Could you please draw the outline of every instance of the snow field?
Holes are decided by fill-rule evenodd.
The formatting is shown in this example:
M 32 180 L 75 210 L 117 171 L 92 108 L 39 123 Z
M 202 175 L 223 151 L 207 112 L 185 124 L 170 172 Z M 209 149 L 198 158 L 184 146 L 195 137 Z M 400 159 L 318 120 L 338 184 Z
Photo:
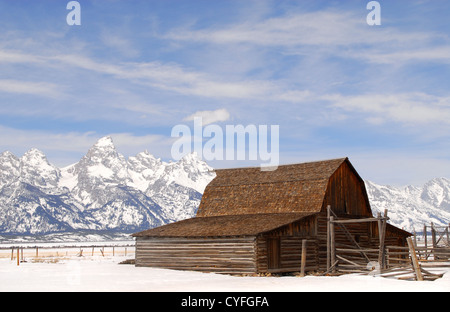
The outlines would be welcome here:
M 435 281 L 418 282 L 414 281 L 403 281 L 392 278 L 352 274 L 338 277 L 316 276 L 297 277 L 293 276 L 273 277 L 244 277 L 186 271 L 180 271 L 141 267 L 118 263 L 133 256 L 107 256 L 95 255 L 79 257 L 53 257 L 43 258 L 38 262 L 28 261 L 17 266 L 17 262 L 8 258 L 0 258 L 0 291 L 6 292 L 176 292 L 326 292 L 450 292 L 450 268 L 432 269 L 436 273 L 446 272 L 443 277 Z

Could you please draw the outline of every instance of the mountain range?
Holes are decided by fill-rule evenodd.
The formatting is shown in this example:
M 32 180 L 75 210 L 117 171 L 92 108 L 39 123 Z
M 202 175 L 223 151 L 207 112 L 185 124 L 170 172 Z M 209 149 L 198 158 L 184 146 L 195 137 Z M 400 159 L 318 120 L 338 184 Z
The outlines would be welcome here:
M 81 231 L 116 233 L 130 233 L 154 227 L 195 216 L 205 187 L 215 176 L 213 169 L 200 159 L 195 153 L 189 154 L 177 162 L 164 162 L 145 151 L 127 159 L 116 150 L 112 138 L 108 136 L 97 141 L 77 163 L 60 169 L 49 163 L 44 153 L 33 147 L 20 158 L 7 151 L 0 154 L 0 235 L 35 235 Z M 374 215 L 387 209 L 391 224 L 410 231 L 423 229 L 423 224 L 450 225 L 450 180 L 445 178 L 436 178 L 419 187 L 414 186 L 396 187 L 380 185 L 366 180 L 366 188 Z
M 370 181 L 365 181 L 366 188 L 373 213 L 375 215 L 379 212 L 383 213 L 386 208 L 388 211 L 389 223 L 411 232 L 415 230 L 418 232 L 423 232 L 423 227 L 432 223 L 437 226 L 450 226 L 450 180 L 446 178 L 436 178 L 427 182 L 421 187 L 411 185 L 398 187 L 377 184 Z
M 0 154 L 0 234 L 41 234 L 81 230 L 125 232 L 129 233 L 165 224 L 194 216 L 199 205 L 204 188 L 215 175 L 212 169 L 194 153 L 187 155 L 177 162 L 164 162 L 145 151 L 127 159 L 117 151 L 111 137 L 104 137 L 97 141 L 80 161 L 75 164 L 60 169 L 49 163 L 43 152 L 33 148 L 19 158 L 8 151 Z

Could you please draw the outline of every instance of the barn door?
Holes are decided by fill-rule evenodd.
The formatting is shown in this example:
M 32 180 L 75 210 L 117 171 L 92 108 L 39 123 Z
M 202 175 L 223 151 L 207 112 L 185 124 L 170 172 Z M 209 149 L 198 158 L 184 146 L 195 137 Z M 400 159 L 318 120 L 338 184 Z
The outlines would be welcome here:
M 267 249 L 268 255 L 267 253 L 268 264 L 268 268 L 269 270 L 274 269 L 279 269 L 280 267 L 280 238 L 268 238 L 267 241 Z

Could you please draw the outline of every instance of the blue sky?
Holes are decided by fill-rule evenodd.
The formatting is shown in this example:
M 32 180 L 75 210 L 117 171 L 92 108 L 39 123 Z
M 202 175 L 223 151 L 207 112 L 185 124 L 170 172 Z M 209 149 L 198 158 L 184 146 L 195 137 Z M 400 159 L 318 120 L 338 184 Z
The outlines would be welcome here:
M 101 136 L 111 135 L 119 151 L 127 157 L 145 150 L 166 160 L 171 158 L 171 129 L 178 124 L 193 125 L 189 117 L 202 112 L 218 125 L 280 125 L 280 163 L 292 163 L 348 156 L 362 177 L 381 184 L 421 184 L 434 177 L 450 177 L 450 21 L 450 2 L 443 0 L 381 1 L 381 26 L 368 26 L 366 21 L 368 1 L 318 1 L 214 0 L 81 1 L 81 26 L 69 26 L 66 22 L 68 0 L 12 1 L 0 0 L 0 152 L 8 150 L 20 156 L 32 147 L 42 150 L 55 165 L 64 166 L 79 160 Z M 252 165 L 245 161 L 212 161 L 213 167 L 234 167 Z

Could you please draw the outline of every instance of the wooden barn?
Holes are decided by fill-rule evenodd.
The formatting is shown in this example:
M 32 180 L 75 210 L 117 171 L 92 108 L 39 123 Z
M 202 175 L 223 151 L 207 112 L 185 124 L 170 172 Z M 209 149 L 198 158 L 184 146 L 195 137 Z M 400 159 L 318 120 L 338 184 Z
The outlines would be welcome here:
M 300 271 L 301 265 L 307 271 L 325 271 L 330 268 L 330 262 L 336 258 L 336 249 L 330 250 L 340 244 L 340 248 L 355 244 L 359 248 L 377 248 L 381 245 L 405 246 L 409 233 L 386 223 L 387 218 L 375 218 L 372 214 L 364 183 L 348 159 L 347 158 L 280 166 L 275 171 L 262 171 L 258 168 L 245 168 L 216 170 L 216 176 L 205 189 L 196 217 L 133 234 L 136 239 L 136 266 L 145 266 L 174 269 L 237 274 L 247 274 L 291 272 Z M 361 252 L 357 256 L 364 261 L 372 260 L 368 254 Z M 331 229 L 329 220 L 333 219 L 342 221 Z M 380 259 L 376 253 L 375 260 Z

